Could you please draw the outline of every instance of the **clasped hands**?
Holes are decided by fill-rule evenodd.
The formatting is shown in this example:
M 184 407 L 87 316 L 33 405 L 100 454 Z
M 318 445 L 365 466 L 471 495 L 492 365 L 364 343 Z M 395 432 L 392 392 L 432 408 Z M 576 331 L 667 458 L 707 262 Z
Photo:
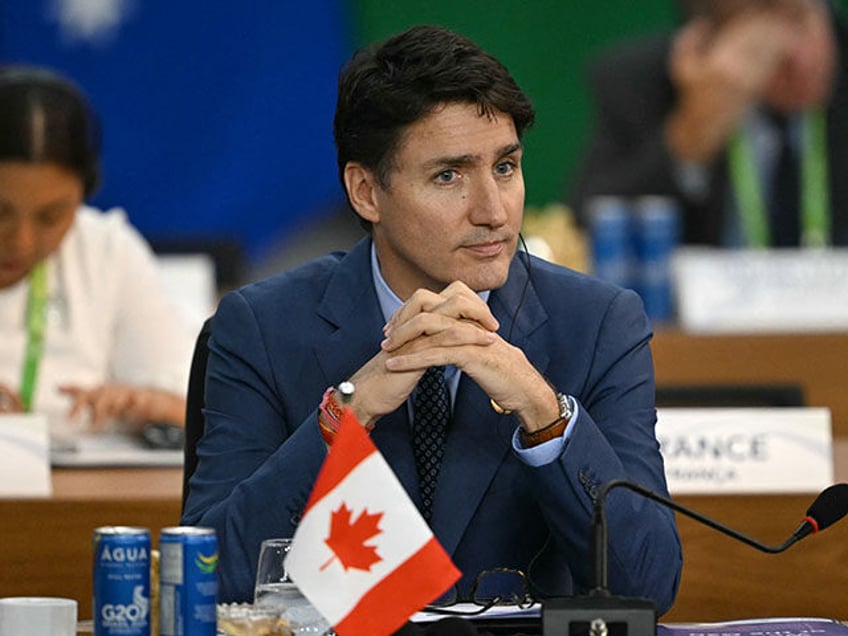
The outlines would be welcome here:
M 559 407 L 554 390 L 528 360 L 522 351 L 502 338 L 497 332 L 500 326 L 485 302 L 463 282 L 454 282 L 439 293 L 421 289 L 415 292 L 392 317 L 383 329 L 385 336 L 380 351 L 350 378 L 356 388 L 351 408 L 363 426 L 375 424 L 380 417 L 395 410 L 408 398 L 426 369 L 433 366 L 453 365 L 476 381 L 485 392 L 503 408 L 512 411 L 525 429 L 531 432 L 545 426 L 558 417 Z

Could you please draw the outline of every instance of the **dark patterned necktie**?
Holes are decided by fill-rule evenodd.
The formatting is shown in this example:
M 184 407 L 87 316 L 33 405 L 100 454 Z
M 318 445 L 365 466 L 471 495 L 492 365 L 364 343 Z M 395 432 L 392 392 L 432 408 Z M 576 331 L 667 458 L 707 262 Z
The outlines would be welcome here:
M 450 401 L 443 367 L 429 367 L 419 381 L 414 398 L 413 446 L 419 481 L 419 489 L 422 501 L 421 512 L 424 518 L 429 521 L 435 489 L 444 448 L 444 442 L 450 415 Z

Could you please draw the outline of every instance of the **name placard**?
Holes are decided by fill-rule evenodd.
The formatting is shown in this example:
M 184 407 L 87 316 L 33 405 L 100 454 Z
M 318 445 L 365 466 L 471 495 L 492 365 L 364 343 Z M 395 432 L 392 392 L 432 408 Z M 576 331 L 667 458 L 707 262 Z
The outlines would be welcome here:
M 832 437 L 830 411 L 825 408 L 658 408 L 657 436 L 660 441 L 670 493 L 674 495 L 689 494 L 816 493 L 833 483 Z
M 705 333 L 749 332 L 828 331 L 848 329 L 848 249 L 826 249 L 726 250 L 714 248 L 686 247 L 677 249 L 672 262 L 673 278 L 679 324 L 687 331 Z
M 0 493 L 0 497 L 46 497 L 51 495 L 52 487 L 48 454 L 49 440 L 47 419 L 45 415 L 27 414 L 5 414 L 0 417 Z

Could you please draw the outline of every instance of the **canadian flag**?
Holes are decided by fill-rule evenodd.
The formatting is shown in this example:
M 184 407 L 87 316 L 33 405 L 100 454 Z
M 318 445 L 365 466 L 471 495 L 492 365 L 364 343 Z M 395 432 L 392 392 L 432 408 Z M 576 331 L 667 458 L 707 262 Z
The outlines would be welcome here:
M 384 459 L 349 409 L 345 408 L 336 437 L 318 476 L 285 562 L 287 571 L 303 593 L 328 621 L 339 636 L 378 636 L 391 634 L 402 626 L 410 616 L 447 590 L 462 575 L 437 540 Z

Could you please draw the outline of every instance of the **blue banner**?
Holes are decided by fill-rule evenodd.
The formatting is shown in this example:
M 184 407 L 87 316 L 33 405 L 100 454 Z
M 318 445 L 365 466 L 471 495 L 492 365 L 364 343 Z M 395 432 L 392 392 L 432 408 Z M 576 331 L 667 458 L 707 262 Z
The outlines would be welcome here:
M 134 224 L 149 238 L 187 238 L 223 235 L 239 239 L 248 253 L 254 257 L 310 219 L 330 212 L 343 204 L 343 194 L 337 180 L 332 128 L 338 70 L 350 54 L 351 45 L 344 3 L 338 0 L 229 2 L 113 0 L 5 0 L 0 7 L 0 61 L 32 63 L 52 67 L 77 82 L 90 97 L 103 127 L 103 185 L 92 200 L 97 206 L 124 206 Z

